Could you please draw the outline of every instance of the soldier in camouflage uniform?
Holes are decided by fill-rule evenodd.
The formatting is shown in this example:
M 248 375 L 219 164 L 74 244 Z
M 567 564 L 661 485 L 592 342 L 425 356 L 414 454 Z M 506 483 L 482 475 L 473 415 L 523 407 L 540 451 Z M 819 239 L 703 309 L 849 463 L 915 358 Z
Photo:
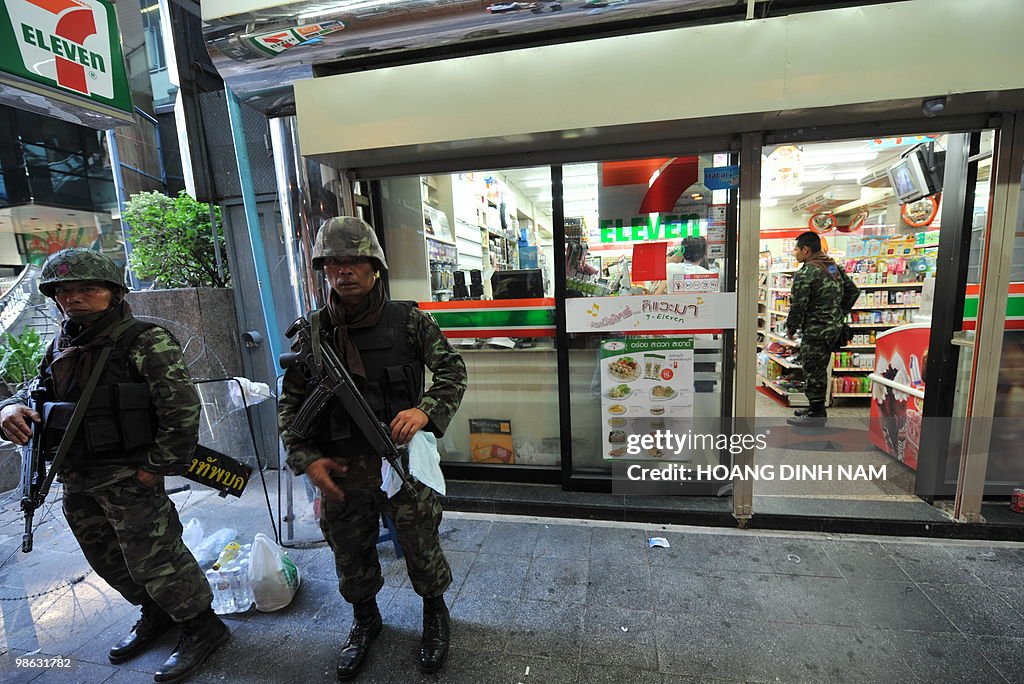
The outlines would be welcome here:
M 791 290 L 790 310 L 786 323 L 788 337 L 793 338 L 798 332 L 802 334 L 800 346 L 800 360 L 806 385 L 805 391 L 810 407 L 805 411 L 797 411 L 795 417 L 786 421 L 792 425 L 824 426 L 827 416 L 825 405 L 828 371 L 832 349 L 840 334 L 845 318 L 858 298 L 859 290 L 841 267 L 821 251 L 821 240 L 817 233 L 809 231 L 798 236 L 793 252 L 796 260 L 804 266 L 795 274 Z
M 404 488 L 389 499 L 381 490 L 381 457 L 374 452 L 338 402 L 332 402 L 324 412 L 312 440 L 300 440 L 287 430 L 307 396 L 307 382 L 298 366 L 286 371 L 279 403 L 279 422 L 291 469 L 306 474 L 324 495 L 320 526 L 334 553 L 341 595 L 354 607 L 354 621 L 337 669 L 339 680 L 355 678 L 366 660 L 370 645 L 383 627 L 375 597 L 384 584 L 376 548 L 382 511 L 393 517 L 413 588 L 424 600 L 423 632 L 420 653 L 421 668 L 428 673 L 439 670 L 448 656 L 449 614 L 442 595 L 451 583 L 451 571 L 440 545 L 439 532 L 442 510 L 435 492 L 415 481 L 412 495 Z M 431 316 L 417 309 L 412 302 L 389 301 L 378 278 L 388 265 L 372 227 L 355 217 L 337 217 L 322 225 L 313 248 L 313 267 L 323 270 L 331 289 L 328 305 L 311 315 L 315 335 L 321 326 L 327 329 L 334 346 L 378 417 L 389 426 L 395 444 L 407 444 L 420 428 L 441 436 L 458 408 L 467 385 L 466 367 L 458 352 L 454 351 Z M 424 392 L 424 367 L 433 372 L 432 386 Z
M 211 609 L 212 594 L 205 576 L 181 539 L 182 527 L 175 506 L 164 490 L 164 476 L 181 473 L 191 461 L 198 438 L 200 403 L 177 342 L 164 328 L 134 318 L 126 301 L 123 271 L 106 256 L 87 249 L 66 249 L 53 254 L 42 267 L 39 291 L 54 300 L 64 318 L 60 332 L 48 347 L 40 367 L 38 382 L 46 390 L 44 450 L 54 452 L 102 349 L 111 350 L 89 401 L 88 414 L 74 436 L 57 475 L 63 484 L 63 512 L 92 569 L 131 603 L 141 606 L 142 615 L 125 638 L 112 647 L 107 657 L 116 664 L 137 655 L 176 624 L 182 633 L 176 650 L 154 676 L 156 682 L 179 680 L 201 664 L 229 635 L 229 630 Z M 15 444 L 26 444 L 32 436 L 30 421 L 40 423 L 40 415 L 27 406 L 27 389 L 0 404 L 0 429 Z

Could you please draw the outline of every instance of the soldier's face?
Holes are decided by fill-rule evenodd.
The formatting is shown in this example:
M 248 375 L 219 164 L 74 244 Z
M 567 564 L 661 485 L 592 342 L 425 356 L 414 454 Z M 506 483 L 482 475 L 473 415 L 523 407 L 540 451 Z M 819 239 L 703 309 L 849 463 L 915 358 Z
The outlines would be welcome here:
M 377 277 L 372 260 L 364 256 L 354 258 L 329 258 L 324 260 L 324 268 L 325 274 L 331 286 L 343 301 L 357 303 L 374 287 Z
M 794 246 L 793 253 L 794 257 L 798 263 L 803 263 L 807 259 L 810 254 L 810 248 L 798 246 Z
M 80 315 L 105 311 L 111 304 L 113 296 L 113 291 L 103 283 L 91 281 L 74 281 L 59 284 L 55 287 L 54 298 L 62 310 L 69 315 Z

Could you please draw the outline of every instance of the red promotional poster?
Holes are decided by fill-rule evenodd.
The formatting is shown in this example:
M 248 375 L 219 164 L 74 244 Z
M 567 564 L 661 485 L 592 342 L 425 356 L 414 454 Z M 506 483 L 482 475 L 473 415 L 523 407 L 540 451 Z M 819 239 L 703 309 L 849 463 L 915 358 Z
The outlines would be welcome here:
M 869 437 L 873 444 L 916 471 L 919 450 L 925 387 L 924 382 L 930 326 L 926 324 L 914 324 L 899 327 L 877 335 L 875 371 L 872 375 L 872 397 L 870 411 Z

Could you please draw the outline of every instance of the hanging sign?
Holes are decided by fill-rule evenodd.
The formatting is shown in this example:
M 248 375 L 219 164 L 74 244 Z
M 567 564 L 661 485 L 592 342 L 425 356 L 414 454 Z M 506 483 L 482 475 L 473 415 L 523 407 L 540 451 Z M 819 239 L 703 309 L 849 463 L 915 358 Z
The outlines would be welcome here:
M 709 167 L 704 169 L 704 186 L 711 190 L 727 190 L 739 187 L 740 169 L 739 165 L 730 165 L 719 167 Z
M 666 331 L 702 332 L 736 328 L 736 293 L 713 292 L 701 294 L 686 294 L 574 298 L 566 300 L 566 324 L 568 333 L 603 332 L 643 332 Z
M 133 107 L 114 5 L 107 0 L 3 0 L 0 4 L 0 85 L 0 102 L 97 128 L 110 128 L 132 122 Z

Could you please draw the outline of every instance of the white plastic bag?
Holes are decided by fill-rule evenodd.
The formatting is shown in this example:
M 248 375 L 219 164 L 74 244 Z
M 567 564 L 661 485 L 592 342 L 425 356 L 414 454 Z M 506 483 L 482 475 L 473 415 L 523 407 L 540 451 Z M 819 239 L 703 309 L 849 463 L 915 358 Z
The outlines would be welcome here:
M 193 552 L 193 554 L 200 566 L 205 569 L 211 566 L 217 559 L 223 548 L 229 543 L 236 540 L 237 532 L 234 528 L 222 528 L 203 539 Z
M 182 535 L 182 540 L 185 545 L 195 557 L 196 551 L 203 539 L 204 531 L 202 525 L 196 518 L 192 518 L 184 527 Z
M 272 612 L 283 608 L 289 604 L 299 588 L 300 580 L 298 569 L 283 550 L 262 533 L 258 533 L 253 542 L 248 574 L 257 609 L 262 612 Z

